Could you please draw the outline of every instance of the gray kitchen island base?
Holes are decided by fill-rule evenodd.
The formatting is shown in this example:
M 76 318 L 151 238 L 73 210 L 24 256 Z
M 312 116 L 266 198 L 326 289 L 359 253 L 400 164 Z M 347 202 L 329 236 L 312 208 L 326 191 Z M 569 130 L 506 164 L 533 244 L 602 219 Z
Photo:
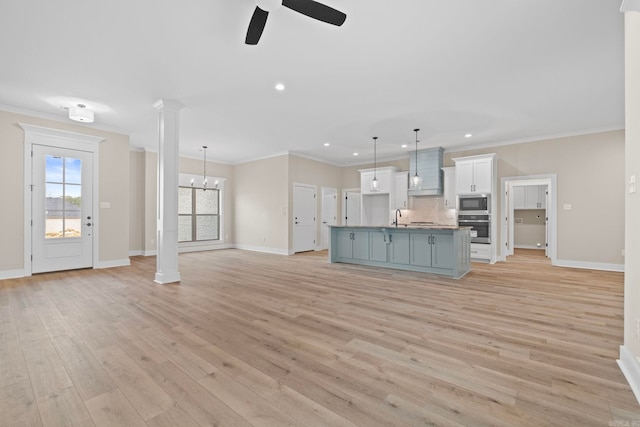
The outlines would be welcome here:
M 401 227 L 345 226 L 331 226 L 330 237 L 329 260 L 333 263 L 339 262 L 414 271 L 446 275 L 458 279 L 470 271 L 470 229 L 453 226 L 435 226 L 433 228 Z

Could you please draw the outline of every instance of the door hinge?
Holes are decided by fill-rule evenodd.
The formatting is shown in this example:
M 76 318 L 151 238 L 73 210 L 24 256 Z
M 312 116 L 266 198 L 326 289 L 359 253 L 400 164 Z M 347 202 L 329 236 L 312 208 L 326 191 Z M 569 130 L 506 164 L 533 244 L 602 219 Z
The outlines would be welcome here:
M 30 260 L 33 261 L 33 255 L 30 255 Z
M 314 240 L 313 242 L 315 245 L 316 241 L 316 240 Z
M 28 185 L 30 186 L 30 190 L 33 191 L 34 187 L 34 185 L 32 184 Z
M 33 151 L 32 149 L 30 153 L 32 158 L 33 158 Z

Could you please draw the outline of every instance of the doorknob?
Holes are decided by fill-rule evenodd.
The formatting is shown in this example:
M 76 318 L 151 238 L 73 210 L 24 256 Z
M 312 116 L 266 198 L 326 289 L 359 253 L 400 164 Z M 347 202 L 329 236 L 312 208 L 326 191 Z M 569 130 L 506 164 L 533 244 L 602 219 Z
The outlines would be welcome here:
M 85 224 L 88 226 L 89 226 L 93 225 L 90 223 Z

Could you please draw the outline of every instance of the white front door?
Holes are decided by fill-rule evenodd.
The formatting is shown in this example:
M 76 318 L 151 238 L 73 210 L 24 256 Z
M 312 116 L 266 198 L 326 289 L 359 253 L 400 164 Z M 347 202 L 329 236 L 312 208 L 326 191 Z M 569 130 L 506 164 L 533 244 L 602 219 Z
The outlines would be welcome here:
M 293 199 L 293 214 L 294 218 L 293 237 L 293 248 L 294 252 L 301 252 L 315 250 L 316 228 L 316 221 L 315 217 L 316 209 L 316 201 L 315 203 L 316 191 L 315 186 L 310 186 L 298 184 L 294 184 Z
M 92 205 L 93 153 L 69 149 L 38 145 L 33 145 L 32 170 L 33 175 L 32 200 L 32 272 L 37 273 L 93 267 L 93 220 Z
M 329 245 L 330 225 L 336 225 L 337 215 L 337 190 L 332 188 L 322 188 L 321 193 L 322 194 L 321 201 L 322 204 L 321 209 L 321 219 L 322 223 L 321 228 L 321 249 L 328 249 Z

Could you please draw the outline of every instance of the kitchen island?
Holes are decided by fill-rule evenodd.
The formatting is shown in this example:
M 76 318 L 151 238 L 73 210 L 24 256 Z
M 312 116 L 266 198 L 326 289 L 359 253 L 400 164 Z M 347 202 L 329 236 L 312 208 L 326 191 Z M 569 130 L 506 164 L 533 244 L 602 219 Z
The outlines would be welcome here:
M 333 263 L 339 262 L 447 275 L 457 279 L 463 277 L 470 269 L 470 228 L 450 225 L 433 225 L 416 227 L 372 226 L 330 226 L 330 237 L 329 260 Z

